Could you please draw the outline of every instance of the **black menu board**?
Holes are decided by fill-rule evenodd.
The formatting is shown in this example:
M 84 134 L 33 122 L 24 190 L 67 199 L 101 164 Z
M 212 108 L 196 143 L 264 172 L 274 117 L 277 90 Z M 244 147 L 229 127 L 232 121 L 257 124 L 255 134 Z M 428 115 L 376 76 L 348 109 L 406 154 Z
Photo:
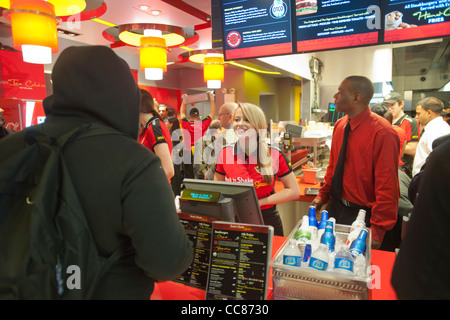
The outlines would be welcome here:
M 206 300 L 262 300 L 266 299 L 273 234 L 273 226 L 267 226 L 231 223 L 225 222 L 213 222 L 213 228 L 211 254 L 206 293 Z
M 291 0 L 222 0 L 223 39 L 225 60 L 241 59 L 257 57 L 278 55 L 292 53 L 292 19 Z
M 307 52 L 343 48 L 348 48 L 369 45 L 375 45 L 379 43 L 379 35 L 381 31 L 380 0 L 360 1 L 362 0 L 297 0 L 295 11 L 295 22 L 297 42 L 297 52 Z
M 389 42 L 416 40 L 429 38 L 446 36 L 450 35 L 450 0 L 422 1 L 384 0 L 384 41 Z
M 215 219 L 208 217 L 192 214 L 179 213 L 179 218 L 181 223 L 184 227 L 188 238 L 192 243 L 194 251 L 194 257 L 192 263 L 184 273 L 173 281 L 193 287 L 205 290 L 207 282 L 209 265 L 211 243 L 212 229 L 213 222 Z

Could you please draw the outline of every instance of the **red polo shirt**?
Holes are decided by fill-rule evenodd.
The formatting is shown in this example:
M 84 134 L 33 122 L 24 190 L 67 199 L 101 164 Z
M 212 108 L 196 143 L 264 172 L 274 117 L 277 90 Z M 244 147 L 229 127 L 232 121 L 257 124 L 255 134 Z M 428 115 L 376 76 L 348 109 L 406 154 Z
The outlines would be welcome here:
M 385 231 L 392 229 L 397 220 L 398 203 L 400 195 L 398 173 L 400 142 L 397 134 L 389 123 L 384 119 L 366 108 L 361 114 L 350 120 L 351 129 L 348 136 L 342 190 L 342 198 L 350 202 L 371 208 L 371 223 L 372 237 L 380 242 L 383 238 Z M 324 180 L 325 184 L 320 190 L 318 197 L 324 202 L 328 202 L 331 182 L 341 146 L 345 127 L 349 119 L 345 116 L 337 121 L 334 129 L 329 164 Z
M 226 181 L 246 183 L 253 183 L 255 186 L 256 192 L 258 199 L 266 197 L 274 193 L 275 182 L 277 177 L 282 177 L 292 172 L 291 164 L 286 156 L 277 147 L 269 147 L 272 158 L 272 169 L 274 173 L 274 177 L 272 184 L 266 183 L 260 173 L 257 165 L 256 152 L 248 156 L 239 148 L 239 142 L 226 146 L 220 151 L 217 161 L 216 172 L 225 176 Z M 274 206 L 273 205 L 261 206 L 261 210 L 263 210 Z
M 172 153 L 172 143 L 171 136 L 168 129 L 163 121 L 161 121 L 158 117 L 154 116 L 148 121 L 146 125 L 141 132 L 139 136 L 139 142 L 148 148 L 154 153 L 154 148 L 156 144 L 163 143 L 167 143 L 169 148 L 170 153 Z
M 202 137 L 208 128 L 212 120 L 208 115 L 206 118 L 200 121 L 191 121 L 185 118 L 184 117 L 181 121 L 181 125 L 182 129 L 187 130 L 187 131 L 190 135 L 190 139 L 184 136 L 184 140 L 187 145 L 185 146 L 189 149 L 194 146 L 197 140 Z

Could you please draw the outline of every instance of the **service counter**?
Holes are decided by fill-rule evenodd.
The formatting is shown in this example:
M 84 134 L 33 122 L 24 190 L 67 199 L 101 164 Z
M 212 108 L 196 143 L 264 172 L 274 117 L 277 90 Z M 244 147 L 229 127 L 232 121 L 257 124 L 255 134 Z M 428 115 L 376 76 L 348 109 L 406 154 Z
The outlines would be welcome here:
M 396 300 L 396 295 L 390 283 L 392 270 L 395 259 L 395 253 L 391 252 L 371 249 L 371 260 L 373 275 L 372 287 L 369 295 L 371 300 Z M 155 284 L 155 288 L 150 300 L 205 300 L 205 291 L 185 285 L 169 281 L 166 282 L 159 282 Z M 272 259 L 286 240 L 285 237 L 273 236 Z M 268 300 L 273 300 L 273 292 L 272 269 L 270 273 L 268 289 Z

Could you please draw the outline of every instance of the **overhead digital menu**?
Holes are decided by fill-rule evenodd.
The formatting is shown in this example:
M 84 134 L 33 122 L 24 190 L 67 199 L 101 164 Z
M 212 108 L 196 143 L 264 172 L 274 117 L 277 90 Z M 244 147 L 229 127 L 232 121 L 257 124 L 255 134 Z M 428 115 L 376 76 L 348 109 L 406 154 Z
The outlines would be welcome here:
M 450 0 L 420 1 L 388 0 L 384 0 L 384 6 L 385 10 L 384 21 L 385 32 L 384 37 L 384 42 L 390 42 L 414 40 L 428 38 L 444 36 L 450 35 Z
M 225 60 L 242 59 L 256 57 L 268 56 L 292 53 L 292 45 L 291 0 L 222 0 L 222 10 L 224 39 L 224 54 Z
M 306 52 L 330 49 L 345 48 L 378 44 L 380 29 L 381 29 L 379 0 L 362 1 L 358 0 L 296 0 L 296 20 L 297 52 Z
M 269 226 L 227 223 L 223 222 L 214 222 L 211 252 L 210 267 L 208 278 L 206 299 L 211 300 L 266 300 L 273 233 L 273 227 Z
M 194 257 L 192 263 L 184 273 L 175 280 L 175 282 L 182 283 L 189 286 L 205 290 L 208 276 L 208 275 L 212 230 L 213 218 L 192 214 L 179 213 L 179 218 L 181 223 L 184 227 L 189 240 L 191 241 L 194 249 Z

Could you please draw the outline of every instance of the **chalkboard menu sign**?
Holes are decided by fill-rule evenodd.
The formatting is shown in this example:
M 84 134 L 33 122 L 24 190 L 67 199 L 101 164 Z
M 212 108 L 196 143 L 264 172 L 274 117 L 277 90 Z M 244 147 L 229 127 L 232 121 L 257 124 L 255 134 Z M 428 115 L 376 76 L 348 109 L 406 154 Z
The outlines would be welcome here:
M 222 222 L 213 222 L 213 227 L 210 266 L 208 277 L 206 297 L 207 300 L 263 300 L 267 298 L 267 288 L 269 276 L 271 251 L 273 235 L 273 226 L 267 226 Z
M 292 21 L 291 0 L 222 0 L 223 39 L 225 60 L 241 59 L 266 56 L 278 55 L 292 53 Z
M 426 1 L 384 0 L 384 42 L 395 42 L 424 39 L 429 38 L 445 36 L 450 35 L 450 0 Z
M 355 47 L 361 46 L 378 44 L 380 31 L 380 0 L 363 1 L 359 0 L 297 0 L 295 11 L 295 22 L 297 42 L 297 52 L 307 52 L 331 49 Z

